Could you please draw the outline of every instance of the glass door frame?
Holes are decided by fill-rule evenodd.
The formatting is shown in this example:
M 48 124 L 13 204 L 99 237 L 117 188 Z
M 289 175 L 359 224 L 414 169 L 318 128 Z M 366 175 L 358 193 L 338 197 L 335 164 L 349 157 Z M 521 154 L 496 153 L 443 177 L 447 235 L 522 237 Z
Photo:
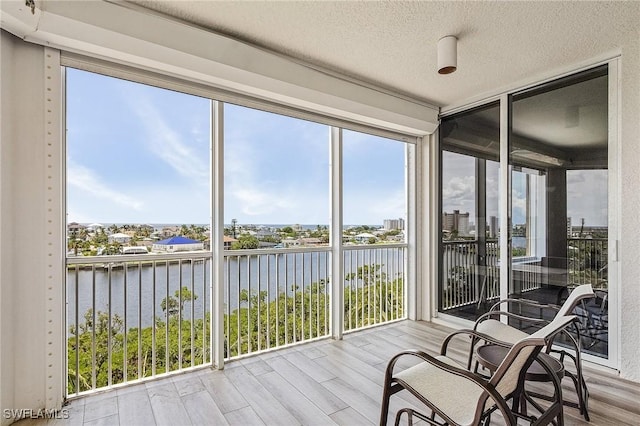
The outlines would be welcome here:
M 500 270 L 500 299 L 509 297 L 509 286 L 513 277 L 511 262 L 511 193 L 512 189 L 511 170 L 509 163 L 509 139 L 512 128 L 512 99 L 513 95 L 557 80 L 584 72 L 604 65 L 608 68 L 608 218 L 609 310 L 608 358 L 583 353 L 583 359 L 594 363 L 613 368 L 618 368 L 620 364 L 619 335 L 619 288 L 620 264 L 618 256 L 618 246 L 620 239 L 620 169 L 619 98 L 619 57 L 539 81 L 466 106 L 457 108 L 441 113 L 441 118 L 451 116 L 499 101 L 500 112 L 499 213 L 499 227 L 501 231 L 499 236 L 500 264 L 509 266 Z M 434 222 L 436 228 L 433 234 L 437 241 L 437 256 L 432 260 L 436 273 L 437 280 L 433 290 L 434 299 L 433 310 L 435 318 L 441 318 L 445 322 L 468 326 L 469 321 L 439 311 L 439 299 L 440 283 L 443 277 L 441 241 L 442 217 Z M 437 215 L 442 216 L 442 150 L 440 138 L 437 136 L 438 181 L 435 185 Z

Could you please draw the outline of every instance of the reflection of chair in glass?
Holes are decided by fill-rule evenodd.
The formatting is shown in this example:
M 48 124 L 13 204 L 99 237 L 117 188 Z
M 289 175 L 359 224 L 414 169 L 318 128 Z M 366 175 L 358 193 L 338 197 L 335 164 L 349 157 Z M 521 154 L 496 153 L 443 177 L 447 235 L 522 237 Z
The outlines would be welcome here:
M 576 307 L 575 312 L 578 318 L 577 326 L 578 326 L 583 347 L 586 349 L 590 349 L 599 344 L 608 344 L 608 294 L 607 290 L 595 290 L 596 297 L 590 300 L 583 301 Z
M 511 346 L 490 379 L 469 371 L 446 355 L 448 345 L 453 337 L 463 334 L 469 334 L 478 338 L 499 344 L 489 337 L 471 330 L 463 330 L 452 333 L 443 342 L 440 356 L 433 357 L 422 351 L 408 350 L 395 355 L 386 367 L 380 423 L 382 425 L 386 424 L 391 396 L 406 389 L 431 410 L 431 415 L 427 416 L 410 408 L 403 408 L 396 414 L 396 426 L 405 412 L 408 416 L 410 425 L 414 415 L 431 425 L 471 425 L 488 424 L 492 413 L 499 411 L 508 425 L 517 425 L 516 417 L 525 417 L 515 411 L 519 404 L 519 398 L 523 396 L 525 373 L 542 349 L 553 341 L 554 336 L 575 320 L 575 316 L 561 316 L 533 334 L 526 336 Z M 557 418 L 559 424 L 563 424 L 563 411 L 560 380 L 549 365 L 543 360 L 538 360 L 554 384 L 554 401 L 537 420 L 536 424 L 547 424 Z M 421 360 L 418 364 L 399 372 L 394 371 L 397 360 L 408 357 Z M 513 399 L 514 412 L 510 410 L 507 403 L 508 399 Z
M 575 288 L 570 294 L 561 307 L 543 304 L 523 299 L 510 299 L 502 300 L 493 305 L 490 311 L 478 318 L 474 326 L 474 330 L 490 336 L 494 339 L 509 344 L 513 344 L 529 334 L 528 333 L 500 321 L 499 317 L 503 315 L 509 318 L 511 322 L 520 321 L 520 329 L 525 326 L 536 327 L 549 323 L 549 319 L 544 317 L 543 313 L 550 310 L 556 312 L 555 319 L 571 313 L 579 306 L 583 306 L 586 300 L 593 299 L 595 295 L 590 284 L 586 284 Z M 565 358 L 570 358 L 573 362 L 576 370 L 575 374 L 565 369 L 565 375 L 573 381 L 578 399 L 577 407 L 586 420 L 589 420 L 588 409 L 588 390 L 582 372 L 580 328 L 580 321 L 576 320 L 576 327 L 579 335 L 577 340 L 564 329 L 562 335 L 563 339 L 572 347 L 574 354 L 561 349 L 552 348 L 552 341 L 546 349 L 546 353 L 558 353 L 560 361 L 564 364 Z M 471 368 L 474 347 L 478 340 L 474 338 L 472 344 L 472 350 L 469 354 L 468 367 Z M 514 313 L 512 309 L 505 311 L 498 310 L 504 304 L 511 308 L 518 306 L 519 313 Z

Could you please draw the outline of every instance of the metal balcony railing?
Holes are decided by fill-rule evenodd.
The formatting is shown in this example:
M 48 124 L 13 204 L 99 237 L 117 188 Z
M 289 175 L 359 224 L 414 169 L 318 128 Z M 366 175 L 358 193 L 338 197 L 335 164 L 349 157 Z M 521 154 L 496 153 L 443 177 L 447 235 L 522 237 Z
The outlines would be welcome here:
M 603 238 L 582 239 L 578 238 L 568 238 L 568 245 L 567 256 L 569 268 L 569 285 L 592 284 L 593 288 L 603 289 L 607 289 L 608 277 L 608 240 Z
M 211 365 L 211 252 L 189 252 L 184 253 L 80 257 L 67 258 L 67 313 L 68 395 L 73 396 L 103 388 L 130 383 L 178 371 Z M 225 251 L 223 266 L 224 311 L 222 328 L 224 335 L 224 358 L 229 359 L 328 336 L 330 332 L 331 296 L 330 291 L 331 251 L 329 247 L 286 249 Z M 405 318 L 405 297 L 406 244 L 345 246 L 343 254 L 345 332 Z
M 225 358 L 228 359 L 269 349 L 322 337 L 329 336 L 330 301 L 329 296 L 329 276 L 330 248 L 305 248 L 270 250 L 241 250 L 227 251 L 224 256 Z
M 344 293 L 345 331 L 350 331 L 395 320 L 406 318 L 405 305 L 406 289 L 405 285 L 406 277 L 405 273 L 407 248 L 406 244 L 359 246 L 348 246 L 344 248 Z
M 80 257 L 67 259 L 68 394 L 72 395 L 101 388 L 140 380 L 158 375 L 209 364 L 211 360 L 210 351 L 210 304 L 209 277 L 211 253 L 202 253 Z
M 486 242 L 486 252 L 485 265 L 478 266 L 478 241 L 442 241 L 442 255 L 443 281 L 441 288 L 441 309 L 446 310 L 473 304 L 483 300 L 497 299 L 499 295 L 498 241 L 490 240 Z M 608 272 L 607 268 L 608 244 L 606 239 L 589 239 L 567 238 L 567 272 L 566 285 L 573 286 L 590 283 L 596 288 L 607 289 Z M 541 288 L 542 282 L 540 270 L 541 262 L 540 258 L 518 258 L 517 277 L 521 292 L 532 291 Z
M 498 241 L 491 240 L 486 242 L 486 248 L 485 265 L 478 265 L 478 243 L 474 241 L 442 241 L 443 251 L 443 266 L 444 282 L 442 288 L 442 309 L 445 310 L 476 303 L 481 299 L 491 300 L 499 297 Z

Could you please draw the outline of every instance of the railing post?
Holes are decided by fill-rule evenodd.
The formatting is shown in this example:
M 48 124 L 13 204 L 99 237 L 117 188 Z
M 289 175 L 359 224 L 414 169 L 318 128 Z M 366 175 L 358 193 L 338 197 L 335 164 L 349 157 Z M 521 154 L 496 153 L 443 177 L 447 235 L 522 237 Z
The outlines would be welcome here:
M 211 101 L 212 126 L 211 130 L 212 144 L 211 166 L 212 186 L 212 198 L 211 203 L 212 207 L 211 246 L 212 255 L 210 287 L 211 291 L 210 308 L 211 316 L 210 325 L 212 364 L 220 370 L 224 367 L 224 332 L 223 328 L 224 320 L 224 235 L 224 170 L 223 166 L 224 156 L 224 132 L 223 125 L 224 119 L 223 102 Z
M 332 126 L 330 138 L 330 179 L 331 209 L 330 226 L 331 232 L 330 236 L 331 254 L 331 271 L 330 275 L 331 291 L 330 301 L 331 311 L 331 317 L 330 326 L 331 334 L 334 339 L 341 339 L 344 328 L 344 293 L 343 284 L 344 280 L 343 263 L 342 236 L 342 222 L 343 218 L 342 213 L 342 130 Z

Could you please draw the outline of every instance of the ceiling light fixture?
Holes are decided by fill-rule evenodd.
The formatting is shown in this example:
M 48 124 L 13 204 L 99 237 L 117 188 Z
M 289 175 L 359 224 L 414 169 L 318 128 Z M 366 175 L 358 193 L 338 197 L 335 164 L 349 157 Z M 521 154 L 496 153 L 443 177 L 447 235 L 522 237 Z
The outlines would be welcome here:
M 437 60 L 438 66 L 438 74 L 450 74 L 457 70 L 457 37 L 450 35 L 441 38 L 438 42 L 437 50 L 438 56 Z

